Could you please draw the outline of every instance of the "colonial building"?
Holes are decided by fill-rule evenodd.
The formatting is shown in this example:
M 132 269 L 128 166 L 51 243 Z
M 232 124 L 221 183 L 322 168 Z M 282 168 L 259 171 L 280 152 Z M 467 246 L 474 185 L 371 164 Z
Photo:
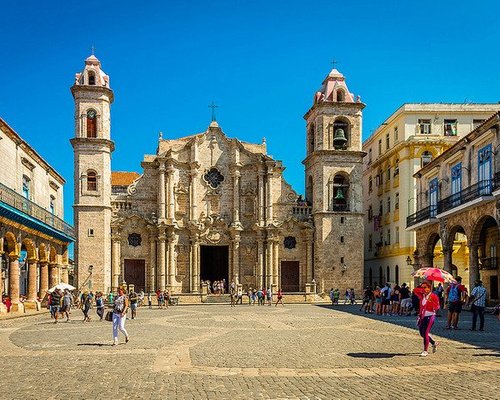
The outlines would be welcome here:
M 465 284 L 472 286 L 476 279 L 481 278 L 491 299 L 499 300 L 499 269 L 497 250 L 500 244 L 499 234 L 500 216 L 499 212 L 500 206 L 500 113 L 496 113 L 434 160 L 415 174 L 417 181 L 417 211 L 408 217 L 407 222 L 409 229 L 416 232 L 416 249 L 413 261 L 414 267 L 435 265 L 436 246 L 441 248 L 444 269 L 456 275 L 463 276 Z M 469 256 L 464 265 L 457 263 L 457 258 L 461 256 L 461 251 Z
M 415 203 L 417 196 L 414 174 L 420 169 L 489 117 L 496 111 L 500 110 L 500 104 L 468 104 L 420 103 L 403 105 L 384 121 L 363 144 L 363 149 L 367 154 L 364 160 L 364 171 L 363 175 L 365 218 L 365 283 L 369 285 L 384 283 L 388 281 L 394 283 L 411 282 L 410 275 L 412 268 L 407 262 L 407 257 L 415 252 L 415 232 L 406 231 L 406 218 L 415 211 Z M 468 258 L 460 244 L 462 237 L 457 237 L 457 264 Z M 439 248 L 434 261 L 439 262 Z
M 198 298 L 204 281 L 224 280 L 248 287 L 282 288 L 286 292 L 311 292 L 337 287 L 361 287 L 363 265 L 362 242 L 362 175 L 361 123 L 363 104 L 349 93 L 343 75 L 333 69 L 314 98 L 313 105 L 305 116 L 307 123 L 307 156 L 304 162 L 306 169 L 307 195 L 303 200 L 283 178 L 284 165 L 267 154 L 266 142 L 255 144 L 228 137 L 214 119 L 206 131 L 181 138 L 159 136 L 156 153 L 144 156 L 141 173 L 111 171 L 110 157 L 115 145 L 111 139 L 110 106 L 114 98 L 108 79 L 96 57 L 92 56 L 85 61 L 85 69 L 78 74 L 71 90 L 75 101 L 75 137 L 71 140 L 75 156 L 75 226 L 77 234 L 75 257 L 80 282 L 92 277 L 94 287 L 106 291 L 116 289 L 122 282 L 144 290 L 166 289 Z
M 22 303 L 25 307 L 35 307 L 38 298 L 42 298 L 48 288 L 62 281 L 68 282 L 68 245 L 73 241 L 74 235 L 72 227 L 63 221 L 63 191 L 64 179 L 23 139 L 0 117 L 0 255 L 1 261 L 0 292 L 11 299 L 13 312 L 17 310 Z M 5 306 L 0 301 L 0 311 L 5 311 Z

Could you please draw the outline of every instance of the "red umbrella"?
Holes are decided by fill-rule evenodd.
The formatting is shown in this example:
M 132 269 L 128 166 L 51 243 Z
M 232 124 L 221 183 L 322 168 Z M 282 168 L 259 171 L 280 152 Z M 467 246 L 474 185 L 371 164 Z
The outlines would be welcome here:
M 418 278 L 422 278 L 427 280 L 434 281 L 452 283 L 456 282 L 455 278 L 448 272 L 438 268 L 433 268 L 429 267 L 427 268 L 421 268 L 418 270 L 413 272 L 411 275 Z

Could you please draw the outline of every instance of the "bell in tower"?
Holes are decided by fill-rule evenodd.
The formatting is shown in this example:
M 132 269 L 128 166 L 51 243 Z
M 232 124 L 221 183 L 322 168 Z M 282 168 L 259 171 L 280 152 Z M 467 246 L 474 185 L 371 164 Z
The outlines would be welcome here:
M 345 135 L 344 129 L 340 128 L 339 128 L 335 130 L 333 143 L 336 150 L 340 150 L 345 149 L 348 141 Z

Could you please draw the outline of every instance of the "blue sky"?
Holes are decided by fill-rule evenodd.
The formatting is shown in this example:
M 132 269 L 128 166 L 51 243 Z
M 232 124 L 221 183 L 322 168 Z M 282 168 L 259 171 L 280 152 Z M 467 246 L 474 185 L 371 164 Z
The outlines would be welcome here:
M 112 107 L 112 138 L 117 145 L 112 160 L 113 170 L 140 170 L 140 161 L 145 153 L 155 153 L 159 130 L 167 137 L 178 137 L 204 131 L 210 122 L 209 104 L 214 100 L 218 105 L 217 118 L 226 135 L 250 142 L 259 142 L 266 136 L 270 154 L 286 166 L 285 177 L 298 192 L 303 192 L 304 180 L 302 161 L 305 153 L 305 123 L 302 117 L 311 105 L 313 95 L 330 69 L 332 58 L 338 61 L 337 68 L 346 76 L 348 87 L 366 103 L 363 126 L 365 138 L 403 102 L 500 102 L 498 14 L 500 2 L 487 0 L 472 2 L 464 0 L 418 1 L 236 1 L 88 1 L 83 2 L 41 1 L 3 2 L 1 11 L 0 38 L 3 59 L 0 63 L 0 115 L 66 178 L 65 197 L 65 219 L 72 222 L 73 182 L 73 154 L 69 140 L 73 134 L 73 100 L 69 89 L 93 45 L 115 92 L 115 102 Z

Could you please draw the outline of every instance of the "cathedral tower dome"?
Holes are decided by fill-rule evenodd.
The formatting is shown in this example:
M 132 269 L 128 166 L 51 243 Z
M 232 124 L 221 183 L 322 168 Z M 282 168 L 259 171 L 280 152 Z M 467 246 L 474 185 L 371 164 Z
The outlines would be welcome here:
M 324 80 L 321 87 L 315 94 L 314 100 L 314 104 L 326 101 L 329 102 L 346 102 L 351 103 L 355 102 L 354 99 L 354 95 L 350 93 L 346 84 L 344 75 L 335 68 L 333 68 Z
M 91 86 L 104 87 L 109 88 L 109 77 L 101 68 L 101 64 L 95 55 L 92 54 L 85 59 L 85 66 L 82 72 L 75 74 L 75 85 L 80 86 Z

